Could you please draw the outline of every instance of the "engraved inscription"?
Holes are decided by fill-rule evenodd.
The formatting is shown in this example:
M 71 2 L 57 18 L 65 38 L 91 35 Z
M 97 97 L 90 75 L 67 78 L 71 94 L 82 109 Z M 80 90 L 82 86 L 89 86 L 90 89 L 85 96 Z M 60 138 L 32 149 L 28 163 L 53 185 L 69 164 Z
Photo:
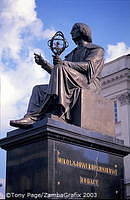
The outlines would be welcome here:
M 99 180 L 97 179 L 88 178 L 80 176 L 80 184 L 85 184 L 90 185 L 99 186 Z
M 112 168 L 104 166 L 100 166 L 95 164 L 84 162 L 73 160 L 61 157 L 59 157 L 59 152 L 57 155 L 57 163 L 58 163 L 69 166 L 74 167 L 75 167 L 88 170 L 95 171 L 101 173 L 103 173 L 114 176 L 117 176 L 118 172 L 117 169 Z

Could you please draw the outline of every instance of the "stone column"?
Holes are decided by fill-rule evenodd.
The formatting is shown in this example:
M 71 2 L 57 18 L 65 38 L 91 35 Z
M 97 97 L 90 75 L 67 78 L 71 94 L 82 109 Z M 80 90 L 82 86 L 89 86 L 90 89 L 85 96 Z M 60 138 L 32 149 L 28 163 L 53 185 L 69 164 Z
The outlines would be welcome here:
M 122 94 L 121 94 L 118 99 L 119 99 L 120 104 L 121 108 L 121 124 L 122 138 L 120 139 L 123 139 L 125 144 L 125 145 L 130 146 L 130 93 L 126 92 Z M 127 198 L 130 197 L 130 175 L 129 171 L 130 161 L 130 155 L 129 155 L 125 157 L 124 160 L 125 177 L 126 193 Z

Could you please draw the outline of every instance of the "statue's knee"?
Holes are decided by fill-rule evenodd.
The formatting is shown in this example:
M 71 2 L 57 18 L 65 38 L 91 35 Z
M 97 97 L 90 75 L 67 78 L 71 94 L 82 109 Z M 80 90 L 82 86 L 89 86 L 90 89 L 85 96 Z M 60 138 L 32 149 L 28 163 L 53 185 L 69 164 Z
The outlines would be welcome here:
M 41 85 L 37 85 L 33 87 L 32 93 L 35 93 L 39 90 L 40 86 Z
M 48 87 L 48 85 L 46 84 L 42 85 L 38 85 L 34 86 L 32 92 L 33 94 L 39 92 L 46 92 Z

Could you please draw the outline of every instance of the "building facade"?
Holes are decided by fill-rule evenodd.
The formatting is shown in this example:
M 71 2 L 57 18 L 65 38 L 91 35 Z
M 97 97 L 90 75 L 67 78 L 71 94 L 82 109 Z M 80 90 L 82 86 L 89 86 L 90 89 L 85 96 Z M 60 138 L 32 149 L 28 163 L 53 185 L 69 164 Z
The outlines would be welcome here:
M 130 54 L 123 56 L 105 64 L 102 74 L 102 95 L 107 98 L 112 100 L 113 102 L 115 117 L 115 130 L 116 138 L 118 138 L 124 140 L 124 144 L 127 146 L 130 146 Z M 126 199 L 130 199 L 130 155 L 124 158 L 125 172 L 125 180 L 124 180 L 126 188 Z

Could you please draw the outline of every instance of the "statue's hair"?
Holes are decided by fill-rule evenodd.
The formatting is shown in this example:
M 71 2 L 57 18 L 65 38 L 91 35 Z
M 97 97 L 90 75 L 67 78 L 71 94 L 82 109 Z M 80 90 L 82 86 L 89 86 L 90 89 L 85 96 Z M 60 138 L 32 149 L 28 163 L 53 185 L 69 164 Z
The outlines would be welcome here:
M 72 28 L 73 31 L 73 28 L 79 28 L 80 32 L 81 32 L 81 36 L 84 40 L 88 42 L 92 42 L 92 37 L 91 30 L 89 26 L 83 23 L 75 23 Z

